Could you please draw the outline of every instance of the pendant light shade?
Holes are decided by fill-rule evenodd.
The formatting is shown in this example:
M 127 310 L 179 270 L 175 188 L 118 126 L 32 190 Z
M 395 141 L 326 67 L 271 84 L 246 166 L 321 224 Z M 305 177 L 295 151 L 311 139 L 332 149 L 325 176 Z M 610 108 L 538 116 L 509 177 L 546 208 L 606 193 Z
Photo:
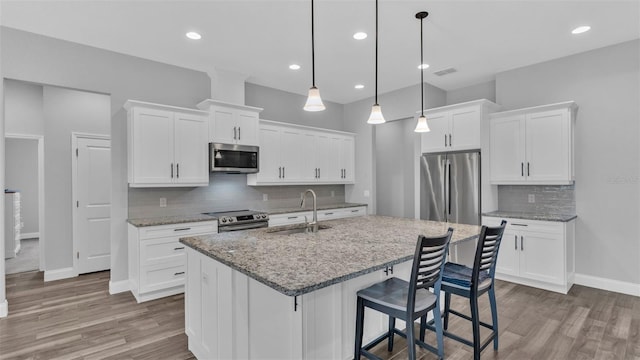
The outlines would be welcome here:
M 309 111 L 320 111 L 325 110 L 325 107 L 320 96 L 319 90 L 315 86 L 310 88 L 308 95 L 308 98 L 304 107 L 304 110 Z
M 430 130 L 428 125 L 427 120 L 424 114 L 424 85 L 423 74 L 424 70 L 423 66 L 424 62 L 423 55 L 423 19 L 428 16 L 428 12 L 420 12 L 415 15 L 416 19 L 420 19 L 420 51 L 421 55 L 420 64 L 420 76 L 421 98 L 421 115 L 418 119 L 417 125 L 414 131 L 419 133 L 424 132 L 429 132 Z
M 311 0 L 311 24 L 312 46 L 312 86 L 309 91 L 307 100 L 305 105 L 303 109 L 306 111 L 320 111 L 325 110 L 325 107 L 320 96 L 319 91 L 315 85 L 315 53 L 314 30 L 314 2 L 315 1 Z
M 378 0 L 376 0 L 375 5 L 375 29 L 376 27 L 375 34 L 375 102 L 372 108 L 370 116 L 367 122 L 369 124 L 381 124 L 386 122 L 382 113 L 381 108 L 378 102 L 378 39 Z

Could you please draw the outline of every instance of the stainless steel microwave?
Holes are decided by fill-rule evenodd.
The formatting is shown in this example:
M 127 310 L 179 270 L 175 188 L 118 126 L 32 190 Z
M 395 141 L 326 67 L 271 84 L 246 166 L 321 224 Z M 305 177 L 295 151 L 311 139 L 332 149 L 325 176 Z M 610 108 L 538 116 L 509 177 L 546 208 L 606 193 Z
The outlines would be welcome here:
M 210 172 L 239 173 L 257 173 L 259 170 L 259 147 L 255 146 L 229 144 L 209 143 L 210 157 Z

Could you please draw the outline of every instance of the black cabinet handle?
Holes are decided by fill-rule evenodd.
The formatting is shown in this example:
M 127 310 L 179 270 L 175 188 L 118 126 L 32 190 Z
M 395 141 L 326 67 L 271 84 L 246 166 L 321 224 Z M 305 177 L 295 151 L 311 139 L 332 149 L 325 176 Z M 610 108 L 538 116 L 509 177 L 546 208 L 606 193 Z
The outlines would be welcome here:
M 529 225 L 526 224 L 514 223 L 510 224 L 513 226 L 525 226 L 525 227 Z
M 282 175 L 282 169 L 283 168 L 279 167 L 279 178 L 283 178 L 282 177 L 281 173 Z
M 521 235 L 520 240 L 521 250 L 524 251 L 523 240 L 524 237 L 522 236 Z
M 445 147 L 447 147 L 447 136 L 445 133 L 444 137 L 445 143 Z
M 286 219 L 296 219 L 299 217 L 297 216 L 290 216 Z
M 514 235 L 514 244 L 516 252 L 518 250 L 517 243 L 517 235 Z
M 527 162 L 527 176 L 530 176 L 530 164 L 531 163 Z
M 185 274 L 184 270 L 183 272 L 177 272 L 173 275 L 175 276 Z
M 174 250 L 181 250 L 185 248 L 183 247 L 178 247 L 174 248 Z
M 172 162 L 170 166 L 171 172 L 171 178 L 175 177 L 174 176 L 173 171 L 173 164 Z
M 173 230 L 175 231 L 187 231 L 191 229 L 190 227 L 188 228 L 177 228 Z
M 524 176 L 524 164 L 525 163 L 521 162 L 521 176 Z
M 241 127 L 238 127 L 238 140 L 242 139 L 241 138 Z
M 285 167 L 282 167 L 282 177 L 285 178 L 286 177 L 285 174 Z
M 237 138 L 237 133 L 236 131 L 237 127 L 235 127 L 233 128 L 234 134 L 234 140 L 238 139 Z
M 176 178 L 179 178 L 179 163 L 177 163 L 176 166 Z
M 452 144 L 452 136 L 453 135 L 449 134 L 449 145 L 451 148 Z

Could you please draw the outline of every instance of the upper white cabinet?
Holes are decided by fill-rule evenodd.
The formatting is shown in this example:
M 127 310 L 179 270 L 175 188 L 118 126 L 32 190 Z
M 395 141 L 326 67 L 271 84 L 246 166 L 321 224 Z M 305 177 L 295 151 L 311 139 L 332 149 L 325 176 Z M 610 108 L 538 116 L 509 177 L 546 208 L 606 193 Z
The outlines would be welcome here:
M 451 105 L 427 110 L 425 112 L 430 130 L 431 131 L 421 134 L 421 148 L 423 153 L 477 149 L 481 149 L 481 136 L 482 128 L 488 119 L 488 114 L 498 109 L 498 105 L 485 99 Z
M 209 142 L 258 146 L 259 144 L 258 138 L 259 114 L 263 109 L 261 108 L 239 105 L 209 99 L 203 101 L 197 105 L 198 108 L 209 112 Z
M 207 186 L 209 181 L 208 162 L 208 121 L 206 112 L 190 109 L 129 100 L 123 105 L 128 112 L 127 128 L 128 152 L 128 182 L 131 187 L 167 187 L 190 186 Z
M 355 134 L 264 120 L 260 120 L 259 135 L 260 158 L 259 163 L 259 173 L 247 175 L 247 185 L 284 185 L 307 184 L 346 184 L 355 182 Z
M 574 183 L 573 145 L 576 105 L 573 101 L 555 104 L 496 113 L 491 114 L 491 184 L 552 184 L 558 185 Z

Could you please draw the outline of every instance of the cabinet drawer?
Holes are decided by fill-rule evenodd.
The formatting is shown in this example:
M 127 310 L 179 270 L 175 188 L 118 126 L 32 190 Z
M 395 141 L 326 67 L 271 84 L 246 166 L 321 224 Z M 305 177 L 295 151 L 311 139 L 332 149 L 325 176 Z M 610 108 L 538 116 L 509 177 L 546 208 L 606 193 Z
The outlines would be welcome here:
M 171 237 L 167 238 L 153 239 L 142 241 L 140 247 L 140 260 L 141 266 L 143 266 L 166 263 L 173 261 L 184 263 L 185 255 L 185 245 L 179 242 L 179 237 Z
M 184 285 L 185 279 L 185 267 L 184 263 L 174 263 L 170 264 L 162 264 L 159 266 L 146 266 L 141 268 L 140 287 L 140 293 L 165 289 L 177 286 Z
M 341 216 L 342 218 L 359 216 L 363 216 L 367 215 L 366 211 L 366 207 L 355 207 L 351 208 L 345 208 L 340 210 Z
M 336 219 L 344 217 L 342 213 L 342 209 L 333 209 L 331 210 L 319 210 L 318 213 L 318 219 L 319 221 Z
M 305 223 L 305 215 L 310 222 L 313 216 L 312 212 L 297 212 L 295 213 L 291 213 L 270 215 L 269 220 L 269 227 L 275 226 L 288 225 L 301 223 Z
M 563 233 L 563 223 L 561 222 L 548 221 L 530 220 L 511 218 L 504 218 L 507 222 L 506 230 L 510 231 L 525 232 L 529 232 L 546 233 L 562 235 Z M 496 217 L 483 217 L 482 224 L 491 227 L 499 226 L 502 218 Z
M 181 237 L 212 233 L 217 233 L 217 221 L 207 221 L 205 222 L 200 222 L 177 224 L 166 225 L 146 227 L 140 228 L 140 239 L 158 238 L 165 237 Z

